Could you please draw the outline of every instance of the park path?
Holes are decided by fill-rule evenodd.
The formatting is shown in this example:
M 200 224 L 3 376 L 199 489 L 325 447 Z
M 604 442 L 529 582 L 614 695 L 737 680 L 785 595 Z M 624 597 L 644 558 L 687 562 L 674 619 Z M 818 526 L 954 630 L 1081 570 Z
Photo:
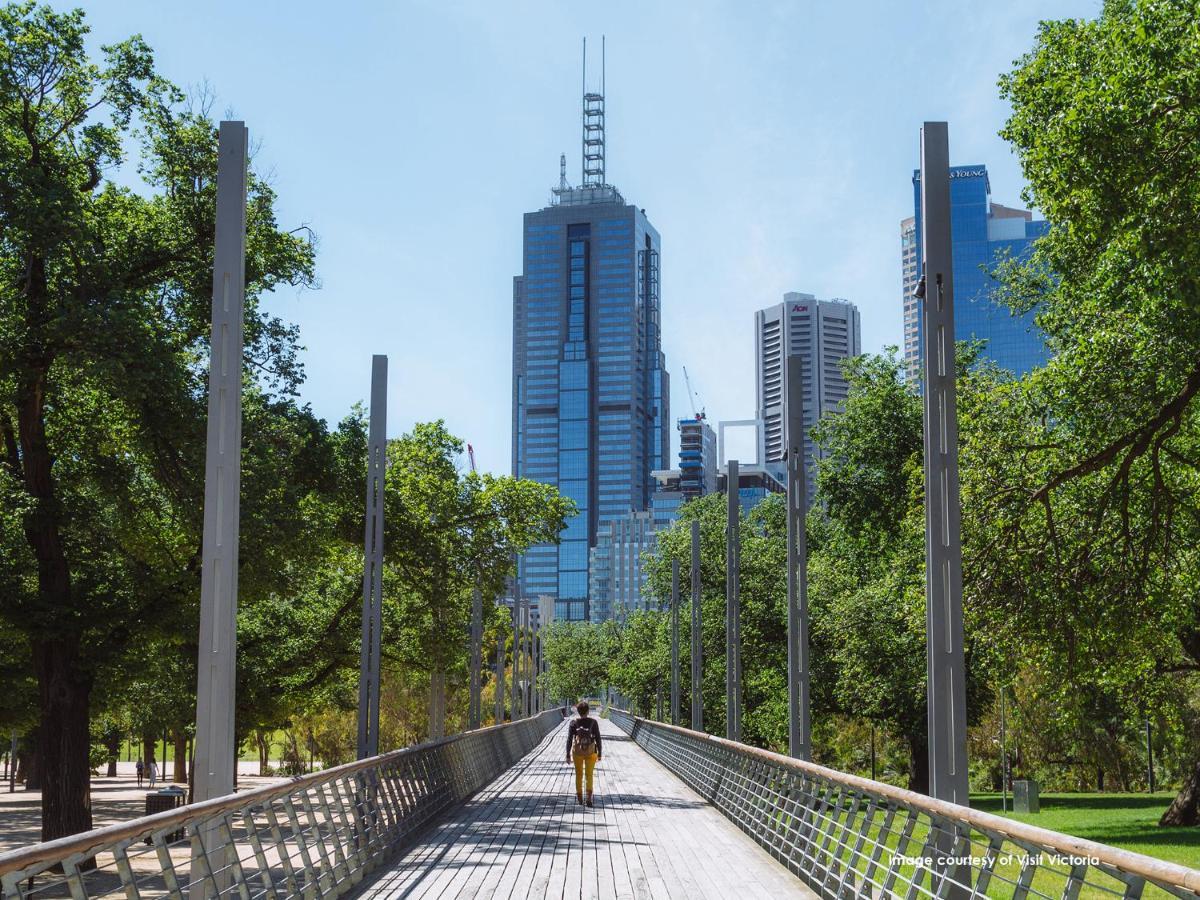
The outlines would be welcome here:
M 596 805 L 591 810 L 574 803 L 574 768 L 565 762 L 566 723 L 554 730 L 532 752 L 435 827 L 389 869 L 375 875 L 356 895 L 370 900 L 464 898 L 687 898 L 691 900 L 723 900 L 727 898 L 806 898 L 815 896 L 754 842 L 606 720 L 601 720 L 604 756 L 595 773 Z

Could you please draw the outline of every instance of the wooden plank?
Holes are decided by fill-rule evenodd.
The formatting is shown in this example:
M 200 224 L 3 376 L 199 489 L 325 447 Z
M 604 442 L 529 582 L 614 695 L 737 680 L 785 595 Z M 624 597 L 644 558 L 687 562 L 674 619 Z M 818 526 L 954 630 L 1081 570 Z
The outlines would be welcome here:
M 613 724 L 601 719 L 605 754 L 595 773 L 596 806 L 592 810 L 575 804 L 573 767 L 564 762 L 565 726 L 554 731 L 518 764 L 436 825 L 388 870 L 376 874 L 355 896 L 378 900 L 435 900 L 482 897 L 546 900 L 662 898 L 806 898 L 816 896 L 728 820 L 627 738 Z

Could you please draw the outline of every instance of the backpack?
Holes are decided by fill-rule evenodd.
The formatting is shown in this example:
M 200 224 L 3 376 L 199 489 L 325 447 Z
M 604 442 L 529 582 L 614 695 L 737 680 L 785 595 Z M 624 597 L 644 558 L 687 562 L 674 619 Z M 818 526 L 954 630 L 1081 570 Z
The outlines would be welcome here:
M 596 748 L 594 736 L 590 728 L 584 726 L 585 719 L 580 719 L 575 732 L 572 749 L 574 755 L 585 756 L 595 754 Z

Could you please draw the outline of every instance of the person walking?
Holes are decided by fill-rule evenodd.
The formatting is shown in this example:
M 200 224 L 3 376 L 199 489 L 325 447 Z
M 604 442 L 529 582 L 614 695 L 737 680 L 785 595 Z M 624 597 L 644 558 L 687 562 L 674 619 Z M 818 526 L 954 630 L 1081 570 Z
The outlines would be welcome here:
M 153 789 L 156 784 L 158 776 L 158 768 L 157 763 L 152 757 L 148 766 L 148 772 L 149 788 Z
M 578 717 L 569 725 L 566 756 L 567 762 L 574 763 L 577 804 L 584 804 L 584 780 L 586 774 L 586 807 L 593 807 L 593 773 L 595 765 L 602 757 L 602 749 L 600 729 L 597 720 L 589 716 L 589 706 L 586 701 L 582 701 L 577 705 Z
M 139 757 L 135 767 L 137 779 L 137 784 L 139 789 L 142 788 L 145 769 L 144 763 L 141 757 Z

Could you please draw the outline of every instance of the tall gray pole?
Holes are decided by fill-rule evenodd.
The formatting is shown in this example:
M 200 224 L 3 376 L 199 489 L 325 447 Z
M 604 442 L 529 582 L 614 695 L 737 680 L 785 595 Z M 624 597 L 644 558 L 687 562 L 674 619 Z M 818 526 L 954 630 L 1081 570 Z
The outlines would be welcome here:
M 926 507 L 927 690 L 930 791 L 934 798 L 963 805 L 969 805 L 966 731 L 965 672 L 963 637 L 959 481 L 958 477 L 955 351 L 948 131 L 945 122 L 925 122 L 921 133 L 921 192 L 924 301 L 922 305 L 924 396 L 924 464 Z
M 378 756 L 380 674 L 384 504 L 383 499 L 386 470 L 386 422 L 387 356 L 375 354 L 372 358 L 371 399 L 367 457 L 362 618 L 357 753 L 359 759 Z
M 701 598 L 700 555 L 700 524 L 698 519 L 693 519 L 691 525 L 691 693 L 691 726 L 693 730 L 703 731 L 702 670 Z
M 739 706 L 740 682 L 739 676 L 740 656 L 738 641 L 739 597 L 739 579 L 737 549 L 739 538 L 740 516 L 740 499 L 738 491 L 740 480 L 738 460 L 729 460 L 727 464 L 726 594 L 726 737 L 730 740 L 740 740 L 740 713 Z
M 811 759 L 809 658 L 807 587 L 807 550 L 804 518 L 807 507 L 806 491 L 802 356 L 789 354 L 785 358 L 786 379 L 785 418 L 787 450 L 787 552 L 789 732 L 789 754 L 804 761 Z
M 512 654 L 511 693 L 510 712 L 511 720 L 516 721 L 519 716 L 518 712 L 520 641 L 520 607 L 519 592 L 514 592 L 512 607 L 512 621 L 513 627 Z
M 479 729 L 482 720 L 481 691 L 483 613 L 481 592 L 477 581 L 472 596 L 472 614 L 471 627 L 469 703 L 469 729 Z
M 505 663 L 505 639 L 502 633 L 497 640 L 496 657 L 495 662 L 496 674 L 494 708 L 494 724 L 502 724 L 504 720 L 504 685 Z
M 248 131 L 241 121 L 222 121 L 219 130 L 212 320 L 203 524 L 196 740 L 194 766 L 194 800 L 201 801 L 233 793 L 234 786 L 235 736 L 234 728 L 240 491 L 241 411 Z
M 679 725 L 680 715 L 680 673 L 679 640 L 680 570 L 680 563 L 678 559 L 672 559 L 671 605 L 671 650 L 670 721 L 672 725 Z

